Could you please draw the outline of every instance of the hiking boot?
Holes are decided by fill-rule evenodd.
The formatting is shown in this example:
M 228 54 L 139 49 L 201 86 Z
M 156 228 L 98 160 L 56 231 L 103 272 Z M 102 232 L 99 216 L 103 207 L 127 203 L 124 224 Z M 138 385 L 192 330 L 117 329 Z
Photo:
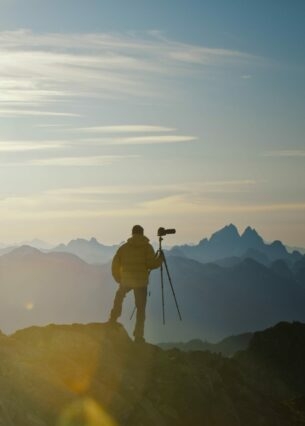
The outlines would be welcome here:
M 122 328 L 122 325 L 118 322 L 116 321 L 118 320 L 112 319 L 110 318 L 106 323 L 110 328 L 117 329 Z

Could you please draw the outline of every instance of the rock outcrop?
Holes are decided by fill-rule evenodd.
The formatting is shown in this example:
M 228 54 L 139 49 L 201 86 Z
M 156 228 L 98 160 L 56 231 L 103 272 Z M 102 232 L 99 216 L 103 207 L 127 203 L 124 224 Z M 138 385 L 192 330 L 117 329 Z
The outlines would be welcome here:
M 255 358 L 260 342 L 266 342 L 261 334 L 254 337 L 249 349 L 236 357 L 228 359 L 218 354 L 198 351 L 185 353 L 175 349 L 166 351 L 149 344 L 135 344 L 121 325 L 112 327 L 107 324 L 50 325 L 45 327 L 31 327 L 17 332 L 11 336 L 0 335 L 0 425 L 13 426 L 73 426 L 77 425 L 92 426 L 112 426 L 116 425 L 137 426 L 180 426 L 189 425 L 230 426 L 249 425 L 288 426 L 304 424 L 304 412 L 303 395 L 296 390 L 285 396 L 285 401 L 275 397 L 270 398 L 255 382 L 248 371 L 249 365 L 254 372 Z M 293 334 L 295 328 L 292 323 L 291 335 L 300 338 L 305 329 L 299 327 Z M 265 332 L 269 342 L 274 342 L 272 329 Z M 273 345 L 266 345 L 269 360 Z M 276 329 L 276 341 L 279 346 L 280 332 Z M 285 329 L 283 342 L 287 341 L 287 327 Z

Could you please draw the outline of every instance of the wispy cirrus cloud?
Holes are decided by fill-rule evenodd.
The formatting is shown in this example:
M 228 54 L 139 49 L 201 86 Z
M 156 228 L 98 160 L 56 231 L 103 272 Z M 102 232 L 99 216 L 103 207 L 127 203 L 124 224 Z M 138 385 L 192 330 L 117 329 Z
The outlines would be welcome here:
M 116 159 L 121 159 L 134 158 L 137 156 L 123 155 L 104 155 L 104 147 L 117 146 L 167 144 L 186 143 L 194 141 L 198 138 L 193 136 L 170 133 L 176 130 L 169 127 L 148 125 L 118 125 L 114 126 L 106 126 L 88 127 L 79 129 L 55 127 L 50 126 L 49 131 L 57 132 L 58 129 L 66 138 L 62 138 L 50 140 L 0 140 L 0 152 L 8 154 L 16 154 L 15 159 L 11 156 L 6 158 L 1 158 L 1 165 L 10 166 L 24 165 L 39 166 L 90 166 L 105 165 L 111 163 Z M 50 151 L 47 159 L 43 153 Z M 57 155 L 49 155 L 52 150 Z M 24 157 L 23 153 L 29 154 Z
M 253 78 L 254 77 L 250 74 L 245 74 L 240 77 L 245 80 L 249 80 Z
M 159 135 L 157 136 L 148 136 L 132 137 L 110 138 L 102 139 L 104 138 L 89 138 L 83 141 L 93 143 L 99 145 L 140 145 L 157 144 L 178 143 L 194 141 L 198 138 L 193 136 L 175 135 Z
M 220 199 L 209 198 L 214 186 L 224 193 L 238 190 L 251 189 L 255 182 L 247 180 L 239 181 L 220 181 L 201 183 L 203 182 L 194 182 L 182 185 L 175 184 L 169 185 L 111 185 L 105 186 L 65 188 L 51 190 L 20 196 L 14 195 L 5 197 L 1 202 L 0 211 L 4 216 L 29 218 L 31 220 L 38 216 L 42 219 L 51 218 L 72 218 L 119 217 L 172 216 L 174 210 L 176 217 L 187 214 L 200 215 L 205 213 L 226 214 L 236 213 L 241 214 L 245 213 L 284 212 L 290 211 L 301 212 L 305 210 L 305 203 L 300 202 L 282 203 L 271 203 L 250 202 L 245 204 L 234 198 L 225 203 Z M 199 190 L 202 198 L 197 197 Z
M 84 166 L 101 166 L 110 165 L 116 162 L 132 158 L 136 158 L 139 156 L 121 155 L 98 155 L 94 156 L 90 156 L 68 157 L 52 158 L 33 160 L 30 163 L 31 165 L 36 166 Z
M 263 154 L 264 156 L 269 157 L 289 157 L 293 158 L 293 157 L 297 158 L 298 157 L 305 157 L 305 150 L 303 149 L 297 149 L 293 150 L 280 150 L 268 151 Z
M 41 117 L 43 116 L 48 117 L 46 116 L 53 117 L 79 117 L 80 115 L 75 113 L 67 112 L 49 111 L 35 110 L 31 109 L 9 108 L 1 108 L 0 111 L 0 117 L 9 117 L 28 116 L 32 116 Z
M 53 157 L 33 159 L 28 159 L 13 161 L 9 160 L 0 164 L 3 166 L 40 166 L 63 167 L 84 167 L 107 166 L 111 165 L 116 162 L 132 158 L 138 158 L 138 156 L 126 155 L 96 155 L 94 156 L 69 156 Z
M 88 198 L 99 200 L 103 200 L 107 197 L 127 195 L 128 196 L 135 195 L 139 196 L 146 195 L 150 196 L 154 199 L 159 197 L 163 198 L 169 195 L 193 196 L 200 193 L 204 195 L 216 192 L 229 193 L 233 193 L 247 190 L 251 191 L 257 182 L 253 180 L 246 179 L 244 180 L 234 180 L 197 182 L 157 184 L 140 184 L 134 185 L 128 184 L 114 185 L 104 185 L 86 186 L 66 187 L 43 191 L 42 193 L 32 195 L 32 197 L 39 197 L 41 196 L 55 200 L 75 200 L 86 202 Z M 110 156 L 109 160 L 124 158 L 123 156 L 119 157 L 114 157 Z
M 101 214 L 105 214 L 110 211 L 115 215 L 124 213 L 124 211 L 133 211 L 134 214 L 141 213 L 145 213 L 150 206 L 160 205 L 164 206 L 166 204 L 170 209 L 170 201 L 176 200 L 180 200 L 180 208 L 187 205 L 196 210 L 205 206 L 210 195 L 214 193 L 233 193 L 246 190 L 250 191 L 257 182 L 250 180 L 241 180 L 229 181 L 216 181 L 163 184 L 142 184 L 132 185 L 128 184 L 114 185 L 103 185 L 72 187 L 68 187 L 46 190 L 39 192 L 25 195 L 10 194 L 6 194 L 2 201 L 2 207 L 14 209 L 16 205 L 23 213 L 27 210 L 32 211 L 31 209 L 42 208 L 43 210 L 58 211 L 62 210 L 62 214 L 66 214 L 67 211 L 72 211 L 77 210 L 79 214 Z M 99 160 L 108 162 L 117 161 L 123 158 L 118 157 L 102 158 Z M 78 159 L 73 159 L 72 164 L 78 163 Z M 67 159 L 67 163 L 71 164 L 71 159 Z M 87 161 L 92 160 L 88 157 Z
M 229 203 L 218 202 L 207 198 L 200 203 L 194 201 L 189 197 L 181 195 L 173 195 L 171 196 L 144 202 L 142 206 L 145 211 L 150 211 L 150 214 L 154 213 L 155 216 L 161 215 L 172 214 L 173 210 L 172 206 L 175 205 L 175 215 L 195 214 L 214 213 L 228 214 L 239 213 L 237 214 L 264 213 L 275 213 L 289 211 L 300 212 L 305 211 L 305 203 L 254 203 L 242 204 L 236 200 L 233 200 Z
M 17 152 L 36 151 L 53 150 L 62 148 L 64 146 L 64 142 L 58 141 L 40 141 L 36 142 L 30 141 L 0 141 L 0 152 L 12 153 Z
M 36 33 L 26 30 L 0 32 L 0 102 L 7 105 L 36 103 L 38 105 L 50 103 L 55 111 L 55 105 L 51 102 L 70 100 L 76 97 L 89 98 L 110 98 L 135 97 L 140 98 L 162 96 L 165 87 L 162 83 L 162 78 L 170 76 L 183 75 L 206 66 L 219 67 L 253 61 L 254 57 L 238 51 L 222 49 L 215 49 L 172 41 L 157 32 L 125 34 L 95 33 L 74 34 L 60 33 Z M 26 114 L 25 110 L 17 110 L 2 109 L 2 114 Z M 30 114 L 50 115 L 51 111 L 34 110 Z
M 171 132 L 177 129 L 167 127 L 152 125 L 140 125 L 135 124 L 133 125 L 123 125 L 101 126 L 96 126 L 77 128 L 72 129 L 72 131 L 82 132 L 89 133 L 113 134 L 128 133 L 145 133 L 150 132 L 148 133 Z
M 81 55 L 81 59 L 86 63 L 99 64 L 102 62 L 105 68 L 109 66 L 112 68 L 114 64 L 122 64 L 131 68 L 137 68 L 139 64 L 136 60 L 138 51 L 146 58 L 153 56 L 164 59 L 173 59 L 178 62 L 201 63 L 214 63 L 225 58 L 245 60 L 254 56 L 235 50 L 194 45 L 175 41 L 168 38 L 161 32 L 153 31 L 125 33 L 35 33 L 29 30 L 20 29 L 15 31 L 4 31 L 0 32 L 1 47 L 16 52 L 22 46 L 25 52 L 32 50 L 39 53 L 42 51 L 61 47 L 60 52 L 66 55 L 71 54 L 77 51 L 87 52 L 88 56 Z M 97 57 L 90 55 L 93 51 L 108 54 Z M 143 61 L 142 64 L 151 64 L 147 69 L 155 69 L 149 61 Z M 77 64 L 79 62 L 74 55 L 71 60 L 77 60 Z M 117 52 L 117 55 L 113 55 L 112 52 Z M 134 52 L 133 56 L 130 52 Z
M 137 125 L 132 125 L 97 126 L 67 129 L 68 134 L 69 132 L 87 135 L 86 139 L 78 138 L 78 143 L 82 143 L 101 145 L 136 145 L 159 144 L 177 143 L 195 141 L 197 138 L 191 135 L 185 135 L 177 134 L 177 129 L 168 127 L 152 125 Z M 131 137 L 130 134 L 134 134 Z M 96 135 L 102 135 L 97 137 Z

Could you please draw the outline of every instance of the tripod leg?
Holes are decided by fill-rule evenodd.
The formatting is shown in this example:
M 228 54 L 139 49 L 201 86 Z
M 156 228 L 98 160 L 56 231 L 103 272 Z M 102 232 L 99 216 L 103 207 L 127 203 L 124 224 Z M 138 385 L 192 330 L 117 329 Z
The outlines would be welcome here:
M 131 321 L 134 315 L 136 310 L 136 306 L 135 306 L 130 316 L 130 319 Z M 151 293 L 149 290 L 148 295 L 150 298 Z
M 162 313 L 163 321 L 163 325 L 165 325 L 165 312 L 164 295 L 164 288 L 163 271 L 163 266 L 162 264 L 160 268 L 161 278 L 161 286 L 162 302 Z
M 178 304 L 174 290 L 172 282 L 168 268 L 167 262 L 165 256 L 163 252 L 163 260 L 166 270 L 168 278 L 172 292 L 174 299 L 178 314 L 180 320 L 182 321 L 182 319 Z
M 136 310 L 136 306 L 135 306 L 130 317 L 130 319 L 131 321 L 133 317 Z

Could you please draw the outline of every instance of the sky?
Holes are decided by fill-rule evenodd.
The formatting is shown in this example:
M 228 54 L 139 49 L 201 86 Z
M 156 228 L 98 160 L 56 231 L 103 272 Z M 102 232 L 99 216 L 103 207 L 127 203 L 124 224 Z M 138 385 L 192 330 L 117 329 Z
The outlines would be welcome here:
M 169 244 L 194 243 L 232 222 L 242 231 L 248 225 L 255 228 L 268 242 L 278 239 L 292 246 L 305 247 L 305 5 L 304 1 L 260 0 L 205 1 L 189 0 L 110 0 L 0 0 L 0 241 L 6 244 L 38 238 L 54 244 L 76 238 L 95 238 L 108 245 L 128 238 L 132 225 L 140 223 L 151 240 L 155 240 L 158 227 L 177 228 L 177 234 L 166 237 Z

